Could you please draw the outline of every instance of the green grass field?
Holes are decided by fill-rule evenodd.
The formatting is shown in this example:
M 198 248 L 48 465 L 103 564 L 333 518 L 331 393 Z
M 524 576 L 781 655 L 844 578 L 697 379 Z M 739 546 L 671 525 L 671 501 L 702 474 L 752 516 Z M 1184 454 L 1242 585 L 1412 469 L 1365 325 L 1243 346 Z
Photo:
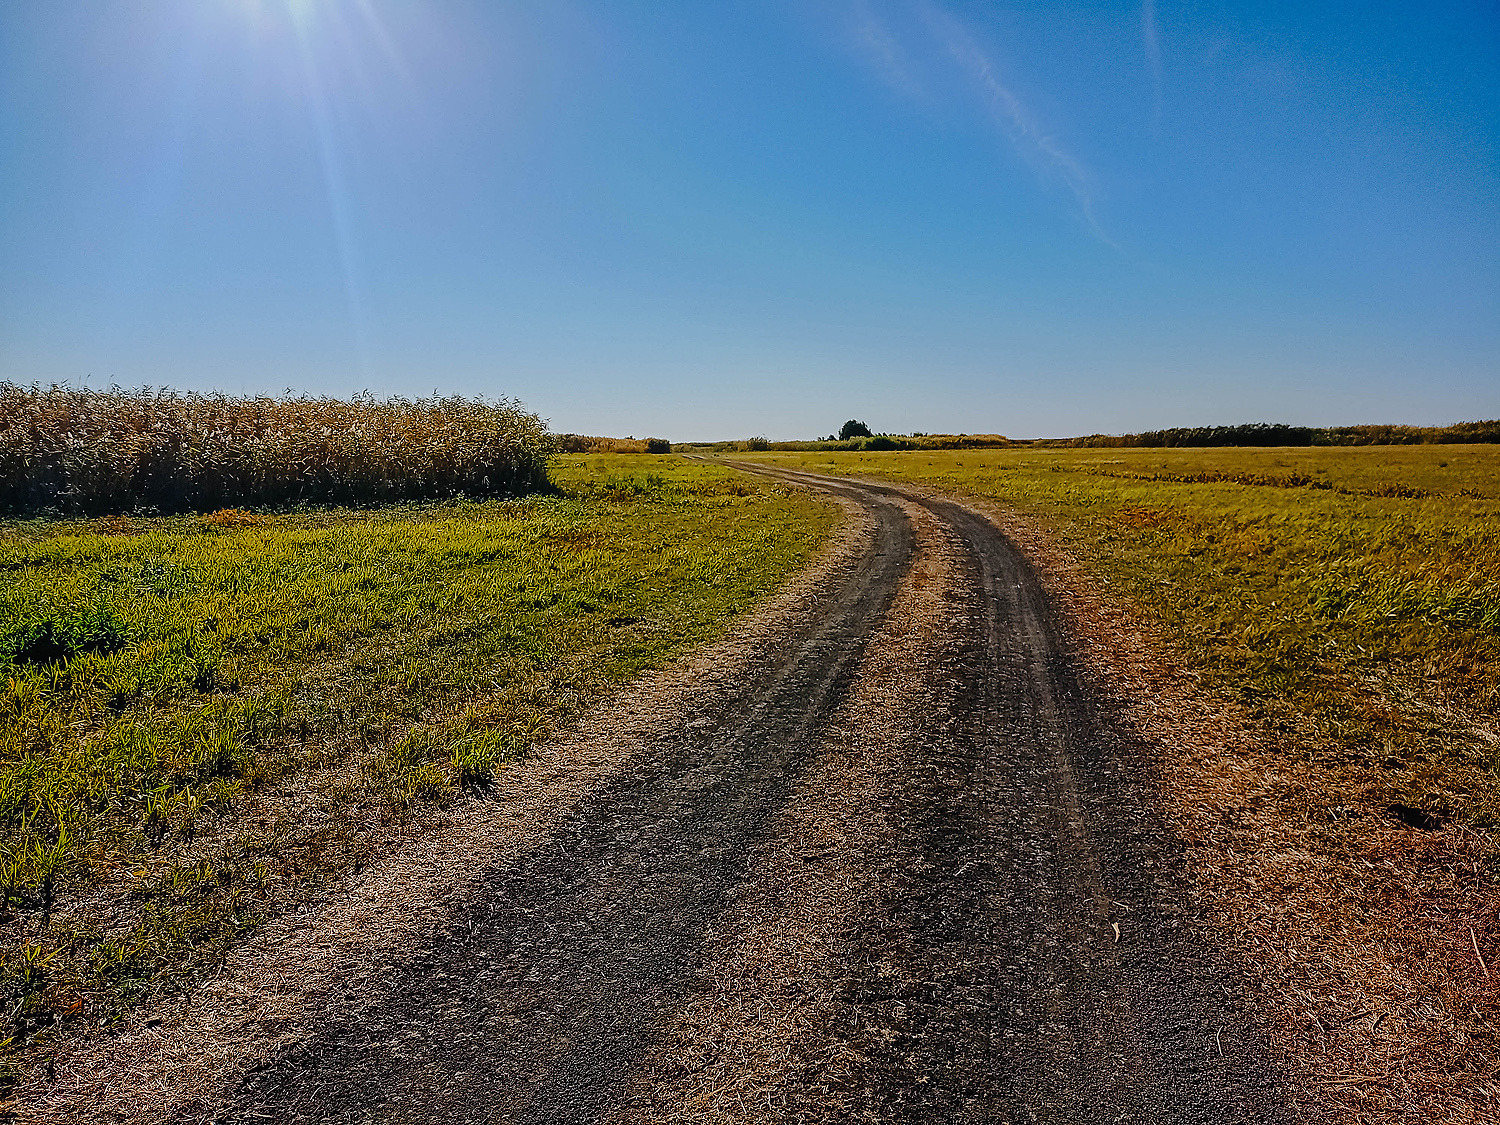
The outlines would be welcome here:
M 1495 722 L 1500 715 L 1500 448 L 1449 446 L 1173 450 L 1101 449 L 934 452 L 761 454 L 755 458 L 829 473 L 869 475 L 983 497 L 1043 519 L 1096 576 L 1107 580 L 1159 623 L 1211 685 L 1236 696 L 1288 737 L 1288 752 L 1382 768 L 1385 797 L 1489 829 L 1500 823 Z
M 0 881 L 4 888 L 3 998 L 7 1036 L 22 1042 L 63 1015 L 108 1018 L 135 999 L 189 980 L 258 921 L 365 857 L 378 826 L 473 788 L 608 690 L 714 636 L 803 565 L 824 540 L 835 510 L 803 493 L 676 457 L 578 456 L 559 457 L 551 472 L 561 494 L 503 501 L 267 514 L 228 511 L 206 516 L 11 521 L 0 525 Z

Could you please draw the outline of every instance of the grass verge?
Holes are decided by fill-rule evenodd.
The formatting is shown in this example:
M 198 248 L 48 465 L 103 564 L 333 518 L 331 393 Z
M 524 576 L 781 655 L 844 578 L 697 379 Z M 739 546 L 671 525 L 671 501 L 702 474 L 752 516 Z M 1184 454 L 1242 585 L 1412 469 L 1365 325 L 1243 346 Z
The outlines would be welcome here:
M 252 927 L 362 863 L 392 831 L 487 780 L 606 691 L 712 637 L 806 562 L 825 538 L 834 510 L 805 494 L 676 457 L 559 457 L 552 473 L 560 494 L 519 500 L 277 514 L 225 511 L 202 517 L 14 521 L 0 526 L 0 878 L 4 896 L 0 999 L 12 1048 L 43 1046 L 59 1026 L 75 1020 L 110 1023 L 131 1006 L 194 981 Z

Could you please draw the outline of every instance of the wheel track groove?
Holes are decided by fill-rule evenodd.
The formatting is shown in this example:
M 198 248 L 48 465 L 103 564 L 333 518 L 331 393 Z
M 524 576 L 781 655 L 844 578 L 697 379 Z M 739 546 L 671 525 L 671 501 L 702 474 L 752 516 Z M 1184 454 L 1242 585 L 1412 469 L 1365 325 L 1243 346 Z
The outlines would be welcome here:
M 752 852 L 809 766 L 914 555 L 913 532 L 899 504 L 920 502 L 962 542 L 962 577 L 942 660 L 924 683 L 926 720 L 901 746 L 886 809 L 902 843 L 869 861 L 882 866 L 880 888 L 847 934 L 850 953 L 831 1034 L 862 1045 L 848 1093 L 863 1119 L 930 1122 L 1268 1122 L 1280 1120 L 1274 1077 L 1239 1001 L 1234 971 L 1210 958 L 1194 935 L 1175 849 L 1161 816 L 1148 752 L 1119 735 L 1105 704 L 1085 691 L 1035 572 L 992 522 L 959 504 L 881 485 L 752 468 L 858 501 L 878 522 L 878 543 L 752 682 L 726 687 L 708 722 L 686 715 L 629 774 L 580 803 L 537 856 L 491 876 L 405 981 L 355 1022 L 332 1025 L 250 1078 L 221 1120 L 576 1122 L 630 1119 L 619 1101 L 633 1071 L 704 974 L 705 949 Z
M 876 549 L 860 560 L 757 679 L 725 692 L 709 729 L 685 717 L 635 772 L 584 800 L 555 833 L 555 841 L 523 865 L 496 874 L 482 894 L 457 913 L 447 935 L 418 965 L 420 971 L 352 1025 L 334 1026 L 252 1077 L 223 1120 L 343 1121 L 390 1120 L 573 1122 L 595 1120 L 607 1110 L 633 1062 L 650 1046 L 652 1030 L 691 987 L 703 939 L 739 879 L 745 856 L 816 753 L 819 731 L 847 692 L 867 642 L 886 611 L 913 554 L 912 530 L 898 503 L 866 497 L 857 487 L 829 490 L 857 497 L 877 521 Z

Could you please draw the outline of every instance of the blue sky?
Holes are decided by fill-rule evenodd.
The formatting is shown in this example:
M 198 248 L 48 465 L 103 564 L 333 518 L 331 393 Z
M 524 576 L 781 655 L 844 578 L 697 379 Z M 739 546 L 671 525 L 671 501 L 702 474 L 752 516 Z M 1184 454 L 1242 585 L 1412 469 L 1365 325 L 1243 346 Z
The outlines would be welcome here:
M 855 415 L 878 429 L 1056 435 L 1239 421 L 1439 423 L 1500 415 L 1500 8 L 1488 3 L 960 3 L 955 0 L 767 0 L 715 3 L 459 0 L 9 0 L 0 6 L 0 379 L 345 395 L 458 393 L 517 397 L 565 431 L 692 438 L 817 436 Z

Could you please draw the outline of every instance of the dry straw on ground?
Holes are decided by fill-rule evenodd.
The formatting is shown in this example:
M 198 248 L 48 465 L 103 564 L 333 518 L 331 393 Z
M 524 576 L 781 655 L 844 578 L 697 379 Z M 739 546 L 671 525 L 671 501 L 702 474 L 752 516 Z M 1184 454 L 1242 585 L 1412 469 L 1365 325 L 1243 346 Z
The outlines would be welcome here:
M 611 1120 L 726 1125 L 745 1122 L 861 1119 L 856 1072 L 861 1069 L 860 1043 L 838 1032 L 842 984 L 849 971 L 850 939 L 864 905 L 879 898 L 880 856 L 893 850 L 888 837 L 897 830 L 884 816 L 890 776 L 904 741 L 924 719 L 920 687 L 942 645 L 942 628 L 957 574 L 953 539 L 927 510 L 908 503 L 906 511 L 916 527 L 919 552 L 879 633 L 871 640 L 851 694 L 834 718 L 816 767 L 801 781 L 756 855 L 704 958 L 711 974 L 670 1025 L 661 1048 L 648 1059 Z

